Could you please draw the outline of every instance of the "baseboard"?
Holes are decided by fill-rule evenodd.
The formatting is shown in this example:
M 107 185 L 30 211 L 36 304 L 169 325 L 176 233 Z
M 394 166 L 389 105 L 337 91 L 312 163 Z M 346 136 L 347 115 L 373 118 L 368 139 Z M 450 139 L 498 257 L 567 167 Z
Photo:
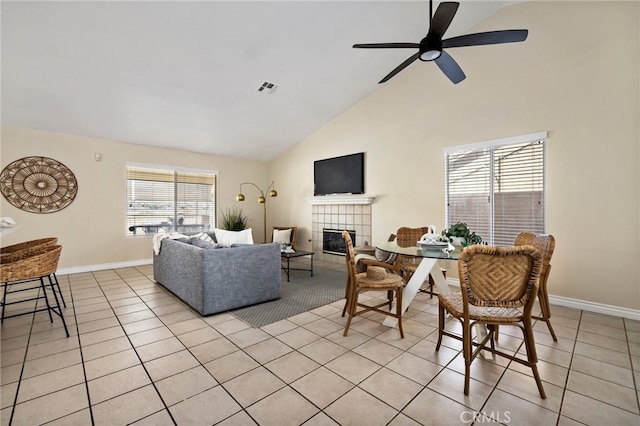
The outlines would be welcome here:
M 65 268 L 61 268 L 56 271 L 56 275 L 66 275 L 90 272 L 111 269 L 116 269 L 139 266 L 145 265 L 152 264 L 153 260 L 151 259 L 142 259 L 134 261 L 131 261 L 112 263 L 93 265 L 88 265 L 76 267 Z
M 559 296 L 549 295 L 549 301 L 551 305 L 556 305 L 590 312 L 613 316 L 625 318 L 633 320 L 640 321 L 640 310 L 636 310 L 622 307 L 575 299 Z M 447 283 L 450 287 L 459 289 L 459 280 L 454 278 L 447 278 Z

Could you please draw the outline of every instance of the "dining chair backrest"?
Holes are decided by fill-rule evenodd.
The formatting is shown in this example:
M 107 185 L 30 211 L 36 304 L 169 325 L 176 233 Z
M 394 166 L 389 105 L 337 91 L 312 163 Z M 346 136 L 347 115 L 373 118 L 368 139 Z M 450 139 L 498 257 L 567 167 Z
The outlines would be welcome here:
M 402 227 L 397 230 L 396 235 L 396 239 L 398 246 L 403 247 L 409 247 L 416 246 L 421 237 L 429 231 L 428 227 L 411 228 L 407 227 Z
M 515 238 L 514 246 L 530 245 L 539 250 L 542 257 L 541 283 L 541 286 L 543 280 L 546 282 L 549 272 L 551 266 L 550 262 L 555 246 L 555 240 L 553 236 L 549 234 L 539 234 L 528 232 L 522 232 Z
M 473 245 L 465 248 L 461 253 L 458 262 L 460 282 L 465 310 L 469 309 L 468 304 L 485 307 L 508 308 L 523 308 L 530 313 L 534 303 L 537 290 L 537 282 L 541 270 L 542 260 L 540 253 L 534 246 L 521 246 L 504 248 L 481 245 Z

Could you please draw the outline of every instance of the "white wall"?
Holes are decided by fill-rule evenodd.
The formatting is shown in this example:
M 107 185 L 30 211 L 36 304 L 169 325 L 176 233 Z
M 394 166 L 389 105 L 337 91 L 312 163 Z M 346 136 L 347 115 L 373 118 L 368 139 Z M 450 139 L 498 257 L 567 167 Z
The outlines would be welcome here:
M 127 237 L 125 217 L 126 185 L 126 162 L 135 162 L 186 167 L 219 171 L 217 191 L 218 223 L 220 223 L 220 212 L 233 205 L 239 206 L 250 217 L 254 240 L 262 242 L 262 207 L 254 201 L 258 194 L 248 187 L 243 188 L 248 200 L 241 204 L 234 201 L 241 182 L 250 181 L 268 185 L 268 168 L 265 163 L 125 143 L 79 136 L 4 126 L 1 133 L 1 159 L 2 167 L 17 159 L 29 156 L 43 156 L 52 158 L 65 164 L 75 175 L 78 181 L 78 193 L 73 203 L 61 211 L 48 214 L 26 213 L 8 203 L 3 196 L 0 202 L 1 215 L 13 217 L 21 227 L 2 239 L 3 246 L 42 237 L 57 236 L 63 248 L 59 268 L 79 268 L 97 265 L 144 260 L 152 258 L 151 237 L 145 236 Z M 101 153 L 103 158 L 99 163 L 94 160 L 94 153 Z
M 313 194 L 313 160 L 362 151 L 366 152 L 366 193 L 377 197 L 372 210 L 373 243 L 383 241 L 400 226 L 437 225 L 441 230 L 444 222 L 443 148 L 545 131 L 549 132 L 546 155 L 546 207 L 547 229 L 557 241 L 549 283 L 552 295 L 640 310 L 640 189 L 639 2 L 525 2 L 504 9 L 469 32 L 528 27 L 530 36 L 525 43 L 452 49 L 448 50 L 467 74 L 467 79 L 458 85 L 451 84 L 433 63 L 415 63 L 371 95 L 297 145 L 271 164 L 271 175 L 277 180 L 283 202 L 277 207 L 277 218 L 299 227 L 301 249 L 311 233 L 311 209 L 305 200 Z M 380 70 L 381 77 L 390 70 Z

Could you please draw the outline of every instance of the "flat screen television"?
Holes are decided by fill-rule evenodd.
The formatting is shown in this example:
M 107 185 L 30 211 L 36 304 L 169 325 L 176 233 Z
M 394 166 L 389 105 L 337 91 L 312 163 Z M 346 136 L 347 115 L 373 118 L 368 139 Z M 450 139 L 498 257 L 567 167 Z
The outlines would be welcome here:
M 354 154 L 314 161 L 314 196 L 337 194 L 364 194 L 364 152 Z

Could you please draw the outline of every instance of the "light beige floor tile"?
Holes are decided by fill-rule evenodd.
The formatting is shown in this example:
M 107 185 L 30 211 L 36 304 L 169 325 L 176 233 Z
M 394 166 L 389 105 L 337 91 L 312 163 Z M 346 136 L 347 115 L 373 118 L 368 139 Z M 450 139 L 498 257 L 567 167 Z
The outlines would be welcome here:
M 337 374 L 355 384 L 359 383 L 380 369 L 382 366 L 362 356 L 352 352 L 348 352 L 324 365 Z
M 542 399 L 538 390 L 535 380 L 531 374 L 531 376 L 520 373 L 510 369 L 505 372 L 505 373 L 498 384 L 497 388 L 535 404 L 539 405 L 553 412 L 559 412 L 562 400 L 563 392 L 563 388 L 554 385 L 550 383 L 543 383 L 544 390 L 546 394 L 546 399 Z
M 386 332 L 380 334 L 375 337 L 375 340 L 383 342 L 400 349 L 404 351 L 409 349 L 415 345 L 423 340 L 423 338 L 419 338 L 412 334 L 406 333 L 404 338 L 401 337 L 397 329 L 393 328 L 389 328 Z
M 138 426 L 171 426 L 175 425 L 168 411 L 166 410 L 162 410 L 142 419 L 131 424 L 133 425 Z
M 136 349 L 139 357 L 143 362 L 147 362 L 153 359 L 168 355 L 185 349 L 184 345 L 175 337 L 171 337 L 160 341 L 141 346 Z
M 166 297 L 164 303 L 159 303 L 157 300 L 150 304 L 154 305 L 150 306 L 155 315 L 160 316 L 168 315 L 174 313 L 185 311 L 185 306 L 181 303 L 176 301 L 170 297 Z
M 239 350 L 230 354 L 212 361 L 206 364 L 205 367 L 218 382 L 223 383 L 243 374 L 258 367 L 260 364 L 244 352 Z
M 78 324 L 78 328 L 80 333 L 86 333 L 103 329 L 120 326 L 118 319 L 114 316 L 109 317 L 97 320 Z
M 536 425 L 555 425 L 558 417 L 558 414 L 539 405 L 526 401 L 508 393 L 499 390 L 495 390 L 481 411 L 486 415 L 493 418 L 500 417 L 504 419 L 508 416 L 511 424 Z
M 367 358 L 381 365 L 385 365 L 402 354 L 403 351 L 393 346 L 387 344 L 376 339 L 372 339 L 353 349 L 354 352 Z
M 583 312 L 581 322 L 584 326 L 587 323 L 595 324 L 620 329 L 624 328 L 624 319 L 620 317 L 616 317 L 608 315 L 591 312 Z
M 155 317 L 155 314 L 150 309 L 146 309 L 135 312 L 124 314 L 118 316 L 119 321 L 123 324 L 128 324 L 134 322 L 150 319 Z
M 170 410 L 177 424 L 182 425 L 194 425 L 215 424 L 230 417 L 242 409 L 229 395 L 221 386 L 217 386 L 170 407 Z M 246 425 L 251 423 L 243 423 Z
M 397 415 L 397 411 L 393 408 L 360 389 L 356 387 L 340 398 L 323 411 L 340 424 L 349 425 L 349 424 L 356 425 L 382 425 L 386 424 Z
M 53 421 L 46 424 L 49 426 L 83 426 L 91 424 L 91 416 L 90 409 L 86 408 Z
M 88 399 L 85 384 L 80 384 L 24 402 L 15 406 L 14 415 L 14 424 L 20 424 L 29 425 L 42 424 L 63 417 L 80 410 L 88 407 Z M 46 410 L 40 409 L 47 406 Z
M 569 376 L 569 380 L 567 384 L 567 389 L 586 396 L 632 412 L 636 414 L 640 414 L 636 391 L 633 389 L 626 387 L 585 374 L 576 371 L 572 371 Z
M 121 370 L 111 374 L 88 381 L 89 394 L 91 399 L 91 403 L 94 405 L 112 398 L 121 395 L 150 384 L 149 378 L 141 365 L 138 365 L 133 367 Z
M 385 319 L 381 319 L 378 321 L 373 321 L 369 319 L 362 318 L 362 320 L 357 322 L 352 322 L 349 329 L 349 333 L 352 331 L 356 331 L 367 336 L 371 337 L 375 337 L 387 331 L 388 331 L 388 327 L 384 326 L 381 322 Z
M 156 382 L 156 386 L 166 404 L 170 406 L 214 387 L 218 385 L 215 379 L 201 366 L 196 367 L 182 372 L 162 380 Z
M 207 325 L 205 328 L 201 328 L 193 331 L 184 333 L 177 336 L 180 341 L 187 347 L 190 348 L 219 338 L 223 336 L 211 327 Z
M 426 385 L 442 368 L 438 365 L 409 353 L 404 353 L 386 365 L 387 368 L 404 376 L 422 385 Z
M 125 324 L 122 326 L 127 334 L 133 334 L 151 330 L 162 327 L 165 328 L 163 323 L 160 319 L 153 317 L 155 318 L 151 318 L 129 323 Z
M 244 348 L 244 351 L 254 359 L 261 364 L 265 364 L 284 355 L 293 351 L 292 348 L 275 338 L 271 337 L 268 339 Z
M 86 346 L 98 343 L 117 338 L 125 336 L 125 333 L 121 326 L 117 326 L 88 333 L 84 333 L 80 335 L 80 339 L 82 346 Z
M 564 387 L 568 376 L 569 369 L 543 361 L 538 361 L 537 365 L 540 377 L 543 382 L 547 382 L 560 387 Z M 533 373 L 531 368 L 516 362 L 512 362 L 509 366 L 510 370 L 516 371 L 531 377 L 533 377 Z
M 464 374 L 445 368 L 426 386 L 430 389 L 442 395 L 446 396 L 471 409 L 477 411 L 482 407 L 494 388 L 472 378 L 469 387 L 469 395 L 464 395 Z
M 298 327 L 298 325 L 291 322 L 285 319 L 265 326 L 260 329 L 268 333 L 273 336 L 276 336 L 283 333 L 291 330 Z
M 24 365 L 24 371 L 21 378 L 25 379 L 49 372 L 81 363 L 82 361 L 81 353 L 79 349 L 73 349 L 71 350 L 51 355 L 28 361 Z
M 581 329 L 578 334 L 577 340 L 581 342 L 588 343 L 592 345 L 602 347 L 611 350 L 627 353 L 629 349 L 628 348 L 628 344 L 626 338 L 622 339 L 589 332 Z
M 242 321 L 232 317 L 232 318 L 222 322 L 216 323 L 212 325 L 218 332 L 224 336 L 226 336 L 237 332 L 249 328 L 250 326 Z
M 83 346 L 82 351 L 82 355 L 85 362 L 86 362 L 132 348 L 128 338 L 124 336 L 122 337 L 87 346 Z
M 445 366 L 451 362 L 460 352 L 441 345 L 438 351 L 435 350 L 437 343 L 424 339 L 418 342 L 407 350 L 408 353 L 415 355 L 441 366 Z
M 263 367 L 258 367 L 223 384 L 224 388 L 231 394 L 234 399 L 240 403 L 244 408 L 250 405 L 285 386 L 284 382 Z
M 568 390 L 565 395 L 561 414 L 569 418 L 585 424 L 594 425 L 637 425 L 639 420 L 638 415 L 607 404 Z
M 144 387 L 92 406 L 94 421 L 97 426 L 103 425 L 126 424 L 132 423 L 148 416 L 164 408 L 159 396 L 153 387 L 149 385 Z
M 321 365 L 298 352 L 291 352 L 266 364 L 265 367 L 286 383 L 290 383 L 320 367 Z
M 233 343 L 240 348 L 244 348 L 268 339 L 272 337 L 269 334 L 259 329 L 253 328 L 249 328 L 232 334 L 227 335 L 227 338 Z
M 388 369 L 384 368 L 375 373 L 360 384 L 359 387 L 373 395 L 387 404 L 398 410 L 400 410 L 416 396 L 424 387 L 403 376 Z
M 204 364 L 239 350 L 236 346 L 225 338 L 219 338 L 191 348 L 189 349 L 197 359 L 203 364 Z
M 77 364 L 72 366 L 49 372 L 33 377 L 27 379 L 21 380 L 20 385 L 17 402 L 19 403 L 23 402 L 79 384 L 84 382 L 84 375 L 82 365 Z
M 174 324 L 192 319 L 197 319 L 195 312 L 185 308 L 182 310 L 178 311 L 168 314 L 159 316 L 163 323 L 168 326 Z
M 319 339 L 309 344 L 298 349 L 300 353 L 302 353 L 320 364 L 324 364 L 347 352 L 347 349 L 324 338 L 323 339 Z
M 320 410 L 289 387 L 285 387 L 247 408 L 247 412 L 261 425 L 267 425 L 296 426 L 301 424 L 312 417 Z
M 320 336 L 307 330 L 304 328 L 300 327 L 278 335 L 277 338 L 286 344 L 295 349 L 300 348 L 310 343 L 320 339 Z
M 325 318 L 321 318 L 317 320 L 306 324 L 305 323 L 304 328 L 318 335 L 323 337 L 335 332 L 343 329 L 343 326 Z
M 0 409 L 2 409 L 13 406 L 18 389 L 18 381 L 13 382 L 5 385 L 0 386 Z
M 409 404 L 402 412 L 411 419 L 422 425 L 440 425 L 444 426 L 453 425 L 469 425 L 474 417 L 475 411 L 425 387 Z
M 87 380 L 91 380 L 103 376 L 141 364 L 136 352 L 132 349 L 128 349 L 117 353 L 94 359 L 85 363 L 85 368 Z
M 303 424 L 306 426 L 340 426 L 335 421 L 322 412 L 319 412 L 309 420 Z
M 168 324 L 168 328 L 177 336 L 187 333 L 195 331 L 206 327 L 209 328 L 210 326 L 200 318 L 190 318 L 186 320 L 174 323 Z
M 371 339 L 370 337 L 358 332 L 354 330 L 349 330 L 348 336 L 343 336 L 343 330 L 339 330 L 325 337 L 328 338 L 326 339 L 333 341 L 333 342 L 350 350 Z
M 607 349 L 581 342 L 577 342 L 575 346 L 575 354 L 594 359 L 625 368 L 631 368 L 631 365 L 628 353 L 613 351 Z
M 10 365 L 6 367 L 2 367 L 0 370 L 0 384 L 3 385 L 16 382 L 20 380 L 20 376 L 22 373 L 23 366 L 20 362 L 16 364 Z
M 29 343 L 29 335 L 22 335 L 11 338 L 3 339 L 1 345 L 3 354 L 6 352 L 27 347 Z
M 619 367 L 605 362 L 585 357 L 578 355 L 574 355 L 572 363 L 572 371 L 580 372 L 586 374 L 624 386 L 631 388 L 634 388 L 634 383 L 632 371 L 626 368 Z
M 148 306 L 144 303 L 140 302 L 142 303 L 137 303 L 129 305 L 114 307 L 113 310 L 116 315 L 119 316 L 126 314 L 135 312 L 144 311 L 148 309 Z
M 97 311 L 92 311 L 82 314 L 77 314 L 76 317 L 77 323 L 80 324 L 97 320 L 108 318 L 115 317 L 114 312 L 110 309 L 105 309 Z
M 325 367 L 321 367 L 291 383 L 291 387 L 297 391 L 303 396 L 317 406 L 323 409 L 353 388 L 353 384 Z
M 134 347 L 138 347 L 163 340 L 173 337 L 173 333 L 169 329 L 165 327 L 161 327 L 153 329 L 134 334 L 129 334 L 129 338 Z
M 303 326 L 312 322 L 316 321 L 321 318 L 317 315 L 310 312 L 304 312 L 297 315 L 287 318 L 287 320 L 299 326 Z
M 183 350 L 145 363 L 145 367 L 149 375 L 153 381 L 158 381 L 170 376 L 192 368 L 198 365 L 200 365 L 197 359 L 187 350 Z
M 26 352 L 28 348 L 24 347 L 4 352 L 3 351 L 0 357 L 0 364 L 2 368 L 13 365 L 18 364 L 22 365 L 24 361 Z

